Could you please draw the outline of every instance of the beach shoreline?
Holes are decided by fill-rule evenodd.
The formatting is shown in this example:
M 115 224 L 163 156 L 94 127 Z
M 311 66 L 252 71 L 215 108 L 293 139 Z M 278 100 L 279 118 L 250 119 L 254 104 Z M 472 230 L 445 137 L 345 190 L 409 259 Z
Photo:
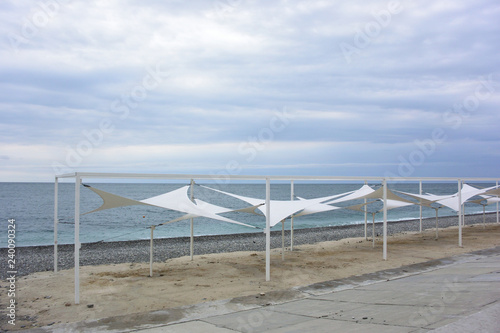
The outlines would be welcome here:
M 150 262 L 150 240 L 131 240 L 125 241 L 82 243 L 80 251 L 80 266 L 90 266 L 111 264 Z M 265 235 L 263 231 L 255 233 L 248 233 L 194 236 L 194 255 L 243 251 L 265 251 Z M 364 237 L 364 223 L 359 224 L 319 227 L 294 230 L 294 246 L 359 237 Z M 50 245 L 17 247 L 16 268 L 19 276 L 24 276 L 35 272 L 52 271 L 54 267 L 54 246 Z M 190 255 L 190 237 L 178 237 L 176 238 L 160 238 L 154 239 L 154 262 L 162 262 L 166 260 Z M 394 234 L 419 231 L 419 218 L 388 222 L 388 235 Z M 74 268 L 74 244 L 59 244 L 58 249 L 58 270 Z M 439 217 L 439 229 L 458 225 L 458 216 Z M 282 247 L 282 230 L 273 230 L 271 234 L 271 249 Z M 483 214 L 465 215 L 465 225 L 483 223 Z M 435 218 L 423 218 L 422 223 L 422 229 L 435 228 Z M 6 279 L 7 261 L 1 261 L 0 266 L 0 279 Z M 486 223 L 496 223 L 496 213 L 486 213 Z M 375 222 L 375 235 L 381 235 L 383 231 L 383 222 Z M 291 247 L 290 230 L 285 230 L 285 247 Z M 372 228 L 370 219 L 368 219 L 367 236 L 371 238 Z M 0 248 L 0 256 L 6 257 L 8 248 Z

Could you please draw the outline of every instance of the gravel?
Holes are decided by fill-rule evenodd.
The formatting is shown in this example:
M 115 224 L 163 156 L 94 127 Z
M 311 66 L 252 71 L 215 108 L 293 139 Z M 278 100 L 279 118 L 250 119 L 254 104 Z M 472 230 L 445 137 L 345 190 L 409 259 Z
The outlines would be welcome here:
M 94 265 L 128 263 L 149 262 L 150 240 L 132 241 L 86 243 L 82 244 L 80 252 L 80 266 Z M 265 234 L 260 232 L 239 234 L 208 236 L 195 236 L 194 255 L 240 251 L 265 251 Z M 16 247 L 16 276 L 23 276 L 34 272 L 49 271 L 53 270 L 54 250 L 53 246 Z M 347 238 L 364 236 L 364 225 L 352 225 L 294 230 L 294 245 L 310 244 Z M 173 238 L 154 239 L 154 260 L 159 263 L 169 259 L 189 255 L 190 246 L 189 237 Z M 74 267 L 74 245 L 58 245 L 58 269 L 68 269 Z M 403 221 L 390 222 L 388 226 L 388 234 L 393 234 L 419 230 L 419 219 Z M 0 252 L 0 279 L 6 279 L 8 271 L 12 270 L 7 267 L 8 249 L 2 248 Z M 457 216 L 439 217 L 439 228 L 457 225 Z M 281 230 L 271 232 L 271 248 L 281 248 Z M 466 215 L 466 224 L 483 223 L 483 214 Z M 433 228 L 435 224 L 435 218 L 423 219 L 423 229 Z M 496 222 L 496 213 L 487 213 L 485 222 L 490 223 Z M 290 246 L 290 230 L 285 230 L 285 246 Z M 382 223 L 376 223 L 375 230 L 376 234 L 381 235 L 383 230 Z M 371 236 L 371 224 L 369 218 L 368 235 Z

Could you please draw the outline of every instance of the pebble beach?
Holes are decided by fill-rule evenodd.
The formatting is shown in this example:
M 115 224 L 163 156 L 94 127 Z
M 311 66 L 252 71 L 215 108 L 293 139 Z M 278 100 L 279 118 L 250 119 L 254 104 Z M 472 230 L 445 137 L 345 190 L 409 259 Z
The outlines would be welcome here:
M 150 250 L 150 240 L 137 240 L 131 241 L 88 243 L 83 243 L 80 252 L 80 266 L 112 264 L 149 262 Z M 265 251 L 265 233 L 253 233 L 207 236 L 195 236 L 194 245 L 194 255 L 216 253 L 223 253 L 241 251 Z M 315 228 L 294 230 L 294 245 L 311 244 L 348 238 L 364 236 L 364 224 Z M 16 268 L 19 276 L 23 276 L 33 273 L 53 270 L 54 246 L 17 247 Z M 190 255 L 190 240 L 188 236 L 179 238 L 154 239 L 154 262 L 162 262 L 166 260 Z M 419 219 L 388 222 L 388 235 L 392 234 L 419 231 Z M 73 268 L 74 264 L 74 246 L 70 244 L 58 246 L 58 266 L 61 270 Z M 458 218 L 455 216 L 439 217 L 439 229 L 457 225 Z M 271 234 L 271 248 L 278 248 L 282 246 L 281 230 L 273 230 Z M 474 224 L 483 222 L 483 214 L 466 215 L 465 220 L 466 225 Z M 422 219 L 423 229 L 435 228 L 435 218 Z M 6 279 L 5 275 L 8 270 L 5 261 L 0 263 L 1 279 Z M 496 222 L 496 213 L 487 213 L 485 222 L 490 223 Z M 378 221 L 375 225 L 376 236 L 382 234 L 383 224 Z M 285 246 L 290 247 L 290 230 L 285 230 Z M 368 223 L 368 237 L 371 237 L 371 222 L 369 218 Z M 5 258 L 7 249 L 1 248 L 0 253 Z

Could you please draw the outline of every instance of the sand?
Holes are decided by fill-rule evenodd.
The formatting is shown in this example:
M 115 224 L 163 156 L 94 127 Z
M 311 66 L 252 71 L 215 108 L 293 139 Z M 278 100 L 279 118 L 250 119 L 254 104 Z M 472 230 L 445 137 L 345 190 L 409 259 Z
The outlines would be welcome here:
M 265 253 L 253 251 L 197 255 L 192 262 L 189 256 L 169 259 L 164 262 L 154 264 L 154 276 L 149 278 L 149 263 L 128 263 L 80 267 L 81 289 L 80 304 L 74 305 L 74 269 L 69 269 L 58 272 L 39 272 L 20 277 L 16 283 L 17 315 L 16 326 L 8 325 L 4 310 L 0 322 L 2 329 L 14 330 L 128 314 L 145 312 L 240 296 L 253 295 L 378 271 L 493 247 L 500 245 L 500 224 L 494 224 L 466 226 L 463 230 L 463 248 L 458 247 L 457 226 L 439 230 L 439 240 L 435 240 L 435 231 L 430 229 L 421 234 L 416 232 L 408 232 L 391 235 L 388 239 L 388 261 L 382 260 L 382 239 L 377 237 L 374 249 L 371 241 L 361 237 L 296 246 L 293 252 L 287 251 L 283 262 L 281 249 L 273 249 L 271 256 L 271 282 L 265 282 Z M 1 309 L 5 309 L 8 301 L 6 283 L 3 279 L 0 293 Z

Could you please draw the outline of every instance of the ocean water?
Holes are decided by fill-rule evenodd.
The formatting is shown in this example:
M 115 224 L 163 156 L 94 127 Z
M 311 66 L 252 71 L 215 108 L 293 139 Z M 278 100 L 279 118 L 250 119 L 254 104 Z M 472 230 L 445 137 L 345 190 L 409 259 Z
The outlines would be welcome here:
M 16 246 L 52 245 L 54 240 L 54 183 L 0 183 L 0 247 L 6 247 L 8 238 L 8 219 L 16 219 Z M 182 213 L 149 206 L 129 206 L 100 211 L 80 217 L 80 239 L 82 243 L 89 242 L 149 239 L 151 226 L 179 217 Z M 176 184 L 140 183 L 87 183 L 93 187 L 133 199 L 140 200 L 174 190 L 189 183 Z M 74 182 L 59 182 L 58 237 L 59 244 L 72 244 L 74 240 Z M 364 223 L 364 213 L 345 209 L 332 211 L 294 218 L 295 229 Z M 313 198 L 351 191 L 359 188 L 364 184 L 338 183 L 303 183 L 295 181 L 294 194 L 299 197 Z M 195 218 L 194 223 L 194 236 L 203 235 L 228 234 L 264 231 L 204 218 Z M 236 209 L 248 206 L 245 202 L 195 185 L 194 190 L 195 197 L 220 206 Z M 253 183 L 251 184 L 206 184 L 208 186 L 240 195 L 265 199 L 265 183 Z M 190 226 L 189 219 L 155 228 L 155 238 L 190 236 Z M 82 213 L 90 211 L 100 206 L 103 202 L 98 195 L 82 186 L 80 190 L 81 199 L 80 209 Z M 388 211 L 388 221 L 394 221 L 419 217 L 419 206 L 409 206 Z M 457 183 L 423 183 L 423 193 L 452 194 L 457 192 Z M 224 215 L 235 220 L 253 225 L 263 229 L 265 225 L 265 217 L 243 213 L 229 213 Z M 290 183 L 272 183 L 271 188 L 271 198 L 278 200 L 290 200 Z M 418 193 L 419 183 L 389 183 L 389 189 Z M 466 203 L 466 214 L 482 213 L 484 207 L 471 203 Z M 441 208 L 438 216 L 451 216 L 457 213 L 447 208 Z M 423 207 L 423 217 L 435 217 L 435 210 Z M 340 204 L 345 206 L 364 202 L 359 200 Z M 487 206 L 487 211 L 496 211 L 496 205 Z M 382 221 L 382 212 L 376 215 L 376 221 Z M 278 224 L 272 230 L 280 230 L 282 224 Z M 377 209 L 383 207 L 379 204 L 368 209 Z M 495 184 L 471 184 L 481 186 L 491 186 Z M 284 228 L 290 229 L 289 219 Z M 381 184 L 371 184 L 376 188 Z M 371 221 L 371 214 L 367 220 Z

